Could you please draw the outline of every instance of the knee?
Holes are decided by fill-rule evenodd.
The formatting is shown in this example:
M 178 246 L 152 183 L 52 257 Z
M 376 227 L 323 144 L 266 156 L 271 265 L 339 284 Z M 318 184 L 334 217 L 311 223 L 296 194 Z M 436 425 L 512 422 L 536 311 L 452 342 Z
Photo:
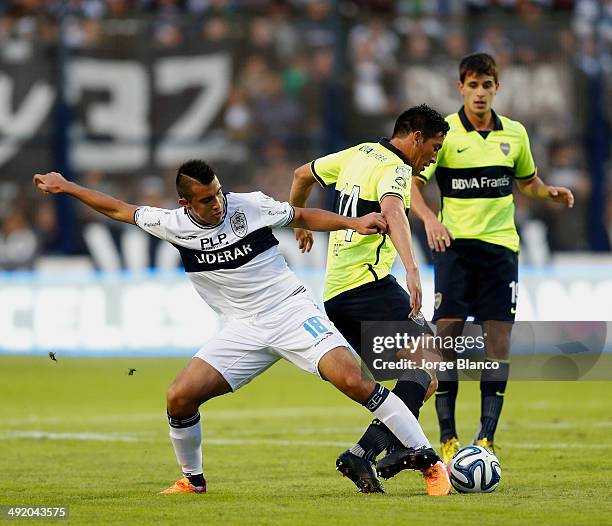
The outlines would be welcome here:
M 190 396 L 186 390 L 180 387 L 180 385 L 172 384 L 167 391 L 167 409 L 169 414 L 175 417 L 185 417 L 193 415 L 200 405 Z

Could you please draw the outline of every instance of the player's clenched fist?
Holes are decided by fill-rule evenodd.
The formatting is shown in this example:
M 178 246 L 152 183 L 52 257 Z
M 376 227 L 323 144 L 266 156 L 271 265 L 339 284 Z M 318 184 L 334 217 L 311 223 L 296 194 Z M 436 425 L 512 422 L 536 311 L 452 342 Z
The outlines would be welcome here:
M 354 219 L 355 225 L 354 230 L 363 235 L 374 234 L 378 233 L 384 235 L 387 231 L 387 224 L 382 214 L 374 212 Z
M 54 172 L 50 172 L 45 174 L 34 174 L 33 181 L 34 185 L 40 190 L 45 193 L 50 193 L 54 194 L 64 192 L 68 182 L 60 173 Z

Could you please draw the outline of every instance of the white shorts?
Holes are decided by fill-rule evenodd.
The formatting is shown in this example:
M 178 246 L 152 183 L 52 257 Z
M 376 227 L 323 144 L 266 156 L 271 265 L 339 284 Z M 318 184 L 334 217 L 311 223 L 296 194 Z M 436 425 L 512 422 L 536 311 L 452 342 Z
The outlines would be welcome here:
M 288 298 L 272 309 L 249 318 L 232 320 L 227 323 L 218 334 L 193 356 L 204 360 L 220 372 L 234 391 L 243 386 L 277 362 L 280 358 L 284 358 L 304 370 L 319 376 L 318 364 L 323 355 L 339 346 L 350 347 L 345 339 L 323 312 L 318 307 L 308 293 L 304 292 Z

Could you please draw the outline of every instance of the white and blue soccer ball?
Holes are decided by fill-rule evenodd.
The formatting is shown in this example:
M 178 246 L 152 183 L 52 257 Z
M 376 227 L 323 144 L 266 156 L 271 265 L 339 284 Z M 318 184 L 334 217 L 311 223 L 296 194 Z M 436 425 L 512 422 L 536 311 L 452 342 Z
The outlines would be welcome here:
M 501 467 L 499 461 L 495 455 L 488 450 L 480 446 L 471 445 L 461 449 L 454 455 L 449 464 L 450 478 L 453 486 L 459 493 L 488 493 L 494 491 L 498 485 L 501 479 Z

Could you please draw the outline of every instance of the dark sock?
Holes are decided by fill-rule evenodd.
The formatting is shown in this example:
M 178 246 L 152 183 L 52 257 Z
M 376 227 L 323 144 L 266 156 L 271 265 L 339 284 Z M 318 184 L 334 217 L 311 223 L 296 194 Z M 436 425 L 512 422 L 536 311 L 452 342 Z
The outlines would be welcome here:
M 485 438 L 492 441 L 495 433 L 501 412 L 509 373 L 509 363 L 496 361 L 499 365 L 499 369 L 487 369 L 482 372 L 480 385 L 481 395 L 481 426 L 477 438 L 479 440 Z
M 401 376 L 392 392 L 400 398 L 418 420 L 423 401 L 431 380 L 431 375 L 422 369 L 408 369 Z
M 457 436 L 455 420 L 455 407 L 458 390 L 458 380 L 457 369 L 452 369 L 440 374 L 438 381 L 438 387 L 435 396 L 435 404 L 440 430 L 440 441 L 444 442 L 452 438 Z
M 189 475 L 187 476 L 189 480 L 192 485 L 198 487 L 205 486 L 205 480 L 203 474 L 198 474 L 196 475 Z
M 422 369 L 416 369 L 414 370 L 408 370 L 401 376 L 392 392 L 398 396 L 415 416 L 417 418 L 430 382 L 432 377 Z M 357 443 L 364 451 L 363 457 L 372 462 L 385 449 L 392 450 L 403 445 L 384 424 L 377 419 L 374 419 L 361 438 Z
M 387 426 L 377 419 L 374 419 L 358 442 L 357 444 L 362 448 L 363 452 L 362 457 L 371 462 L 374 462 L 376 458 L 387 446 L 389 442 L 389 435 L 393 436 Z

